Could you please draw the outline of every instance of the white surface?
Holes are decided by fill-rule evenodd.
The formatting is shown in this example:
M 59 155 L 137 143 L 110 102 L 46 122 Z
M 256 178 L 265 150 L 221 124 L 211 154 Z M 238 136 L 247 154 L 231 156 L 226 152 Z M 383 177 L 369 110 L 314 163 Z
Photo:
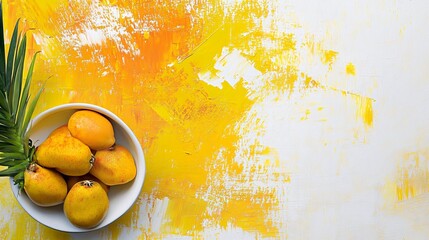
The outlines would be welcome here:
M 130 150 L 135 160 L 137 168 L 137 175 L 133 181 L 123 185 L 111 187 L 108 194 L 110 203 L 108 212 L 106 218 L 97 227 L 90 229 L 79 228 L 72 225 L 68 220 L 63 213 L 63 204 L 53 207 L 40 207 L 32 203 L 24 192 L 18 193 L 18 188 L 13 183 L 13 179 L 9 180 L 14 194 L 21 206 L 37 221 L 49 227 L 60 231 L 69 232 L 84 232 L 99 229 L 111 223 L 121 216 L 132 206 L 139 195 L 144 182 L 145 172 L 145 161 L 142 149 L 139 142 L 129 127 L 124 122 L 111 112 L 103 108 L 94 105 L 81 103 L 73 103 L 58 106 L 50 109 L 40 114 L 32 120 L 30 127 L 30 138 L 35 146 L 40 145 L 54 129 L 67 123 L 68 118 L 77 110 L 82 109 L 88 109 L 96 111 L 109 118 L 114 128 L 115 133 L 116 143 L 123 145 Z

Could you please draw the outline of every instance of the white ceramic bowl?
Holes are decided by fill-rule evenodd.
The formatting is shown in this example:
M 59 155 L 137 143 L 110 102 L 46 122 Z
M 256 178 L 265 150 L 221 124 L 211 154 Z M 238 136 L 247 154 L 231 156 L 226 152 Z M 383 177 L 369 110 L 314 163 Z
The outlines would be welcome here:
M 134 203 L 139 195 L 143 185 L 145 174 L 145 161 L 142 149 L 138 140 L 129 127 L 119 118 L 111 112 L 99 106 L 83 103 L 71 103 L 57 106 L 41 113 L 32 120 L 29 127 L 30 138 L 35 146 L 40 145 L 54 129 L 67 123 L 70 116 L 76 111 L 82 109 L 87 109 L 95 111 L 102 114 L 108 118 L 114 127 L 116 142 L 128 148 L 134 157 L 137 169 L 137 175 L 133 181 L 123 185 L 115 186 L 111 187 L 108 194 L 110 202 L 109 209 L 106 217 L 99 225 L 94 228 L 89 229 L 79 228 L 71 224 L 65 216 L 63 212 L 63 204 L 52 207 L 40 207 L 31 202 L 31 201 L 23 191 L 19 193 L 18 187 L 13 184 L 13 179 L 10 180 L 13 192 L 17 200 L 29 215 L 42 224 L 53 229 L 66 232 L 86 232 L 102 228 L 116 220 L 126 212 Z

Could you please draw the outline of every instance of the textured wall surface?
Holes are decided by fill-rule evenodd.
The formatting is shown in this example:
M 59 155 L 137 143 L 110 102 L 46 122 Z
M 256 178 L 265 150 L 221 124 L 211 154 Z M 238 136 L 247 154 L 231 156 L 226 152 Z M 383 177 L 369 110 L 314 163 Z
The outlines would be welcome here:
M 428 3 L 421 1 L 352 0 L 302 1 L 276 0 L 195 0 L 87 1 L 3 0 L 7 40 L 17 18 L 21 18 L 23 28 L 28 29 L 29 55 L 41 50 L 35 69 L 34 80 L 36 85 L 46 84 L 36 113 L 63 103 L 86 102 L 100 105 L 114 112 L 126 122 L 138 137 L 146 157 L 147 173 L 141 195 L 132 209 L 114 223 L 101 230 L 85 234 L 70 234 L 58 232 L 36 223 L 19 205 L 13 196 L 7 179 L 0 180 L 0 239 L 309 239 L 429 239 L 429 233 L 429 101 L 429 54 Z

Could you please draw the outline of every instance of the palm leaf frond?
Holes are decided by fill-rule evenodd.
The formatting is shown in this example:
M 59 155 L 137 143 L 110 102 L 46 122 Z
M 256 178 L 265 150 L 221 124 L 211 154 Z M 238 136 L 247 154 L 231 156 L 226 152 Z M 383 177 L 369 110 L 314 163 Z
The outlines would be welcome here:
M 9 48 L 8 56 L 6 64 L 6 73 L 5 86 L 5 90 L 9 89 L 11 84 L 12 79 L 14 78 L 13 74 L 14 70 L 15 69 L 17 64 L 15 63 L 16 53 L 17 46 L 19 42 L 18 35 L 19 37 L 18 30 L 19 24 L 19 20 L 18 20 L 13 32 Z
M 3 21 L 3 16 L 2 11 L 3 13 L 2 5 L 0 2 L 0 27 L 2 28 L 0 31 L 0 44 L 1 42 L 0 51 L 0 90 L 5 91 L 6 87 L 5 83 L 6 79 L 6 68 L 5 55 L 4 40 Z M 3 108 L 3 107 L 1 104 L 0 106 Z
M 0 0 L 0 165 L 9 167 L 0 172 L 0 176 L 10 176 L 14 177 L 14 182 L 22 188 L 24 179 L 23 174 L 28 165 L 32 162 L 32 158 L 35 148 L 28 143 L 27 129 L 38 100 L 42 92 L 43 87 L 37 92 L 33 99 L 30 98 L 30 89 L 37 52 L 33 57 L 27 73 L 26 78 L 24 82 L 24 68 L 26 55 L 27 41 L 26 33 L 21 33 L 19 29 L 20 20 L 17 20 L 11 38 L 7 55 L 5 51 L 2 4 Z

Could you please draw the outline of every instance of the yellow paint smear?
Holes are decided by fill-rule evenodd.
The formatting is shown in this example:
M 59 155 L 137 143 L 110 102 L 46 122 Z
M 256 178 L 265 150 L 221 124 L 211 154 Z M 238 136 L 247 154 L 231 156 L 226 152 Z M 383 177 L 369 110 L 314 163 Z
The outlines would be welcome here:
M 366 127 L 372 127 L 373 123 L 373 99 L 364 96 L 354 95 L 355 101 L 356 99 L 357 111 L 357 117 L 361 119 Z
M 335 61 L 337 57 L 338 53 L 338 52 L 331 50 L 326 50 L 323 52 L 322 59 L 322 63 L 323 63 L 329 66 L 330 69 L 332 69 L 332 65 Z
M 346 97 L 353 99 L 356 105 L 356 118 L 363 122 L 364 126 L 368 128 L 373 126 L 374 116 L 373 107 L 374 99 L 352 92 L 336 88 L 323 85 L 318 81 L 310 77 L 303 73 L 301 73 L 301 78 L 303 82 L 302 86 L 304 90 L 308 89 L 315 88 L 323 89 L 337 92 L 341 94 Z M 301 120 L 305 120 L 308 115 L 307 112 Z
M 421 194 L 429 193 L 429 173 L 428 169 L 429 159 L 429 149 L 424 149 L 414 152 L 408 152 L 402 155 L 402 158 L 397 170 L 397 174 L 394 183 L 395 193 L 394 198 L 398 201 L 402 201 L 413 198 Z
M 346 73 L 349 75 L 355 76 L 356 75 L 356 71 L 355 66 L 353 63 L 348 63 L 346 66 Z
M 168 119 L 175 119 L 162 130 L 150 151 L 148 151 L 148 160 L 147 181 L 144 187 L 144 191 L 157 191 L 152 193 L 158 198 L 168 197 L 171 201 L 166 214 L 170 224 L 163 225 L 163 230 L 177 234 L 184 234 L 201 231 L 204 227 L 200 224 L 205 220 L 210 220 L 215 222 L 232 224 L 239 227 L 244 227 L 248 230 L 256 229 L 260 232 L 266 233 L 267 229 L 262 215 L 254 214 L 247 218 L 240 215 L 231 218 L 229 204 L 224 206 L 221 210 L 222 214 L 216 216 L 206 215 L 209 208 L 208 203 L 194 196 L 202 194 L 209 189 L 215 194 L 221 196 L 226 194 L 225 189 L 209 181 L 213 175 L 226 176 L 224 175 L 237 176 L 243 171 L 243 166 L 234 163 L 235 151 L 235 145 L 240 137 L 229 128 L 239 120 L 251 103 L 246 97 L 246 90 L 239 84 L 232 88 L 226 85 L 221 89 L 200 83 L 200 87 L 193 90 L 195 92 L 183 91 L 176 92 L 174 110 Z M 249 200 L 246 204 L 257 206 L 251 200 L 253 196 L 243 192 L 238 200 L 232 197 L 225 197 L 230 204 L 243 204 L 243 198 Z M 259 195 L 271 199 L 275 197 L 263 190 Z M 229 149 L 223 152 L 222 159 L 217 159 L 219 149 Z M 225 167 L 213 168 L 212 164 L 222 163 Z M 198 94 L 198 90 L 203 90 L 207 95 Z M 247 182 L 242 182 L 244 190 Z M 165 148 L 165 146 L 176 146 L 173 148 Z M 269 208 L 268 205 L 259 207 Z M 157 162 L 152 163 L 151 159 Z M 247 222 L 247 225 L 240 225 Z
M 274 237 L 278 235 L 278 230 L 276 226 L 271 222 L 266 222 L 264 218 L 258 217 L 258 215 L 267 214 L 266 210 L 270 208 L 273 204 L 273 202 L 266 201 L 266 193 L 262 192 L 257 192 L 251 195 L 247 194 L 241 197 L 238 197 L 238 199 L 227 203 L 222 214 L 222 218 L 220 224 L 221 226 L 226 228 L 230 223 L 234 226 L 238 226 L 244 230 L 251 231 L 259 226 L 263 226 L 263 237 Z

